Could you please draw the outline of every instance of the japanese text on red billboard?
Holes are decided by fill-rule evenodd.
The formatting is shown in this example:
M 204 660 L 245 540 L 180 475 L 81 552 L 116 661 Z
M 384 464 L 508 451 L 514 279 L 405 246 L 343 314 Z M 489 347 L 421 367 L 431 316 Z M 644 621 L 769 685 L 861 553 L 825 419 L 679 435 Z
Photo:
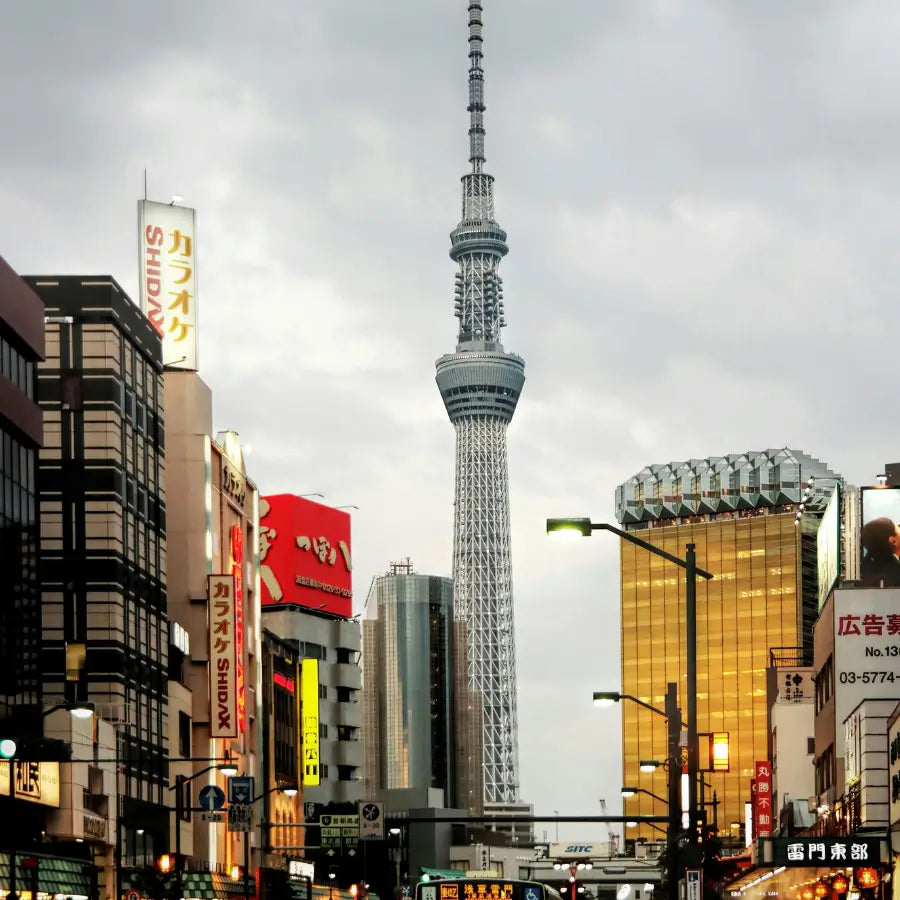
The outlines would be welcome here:
M 860 574 L 862 583 L 870 587 L 900 587 L 900 487 L 866 487 L 861 489 Z
M 292 604 L 348 617 L 352 614 L 352 568 L 350 534 L 350 517 L 348 513 L 292 495 L 276 495 L 259 499 L 260 519 L 259 556 L 260 564 L 261 602 L 263 606 Z
M 238 702 L 235 591 L 235 575 L 210 575 L 208 579 L 209 626 L 210 642 L 209 668 L 210 678 L 210 735 L 214 738 L 234 738 L 238 736 Z

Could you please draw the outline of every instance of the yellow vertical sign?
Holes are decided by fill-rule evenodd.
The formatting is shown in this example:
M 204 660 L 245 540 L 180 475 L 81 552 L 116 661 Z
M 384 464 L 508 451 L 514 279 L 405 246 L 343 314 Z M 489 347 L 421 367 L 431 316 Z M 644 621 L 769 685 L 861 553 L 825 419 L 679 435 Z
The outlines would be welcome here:
M 301 663 L 301 729 L 302 751 L 302 780 L 304 786 L 314 786 L 320 784 L 319 767 L 319 684 L 317 659 L 303 659 Z

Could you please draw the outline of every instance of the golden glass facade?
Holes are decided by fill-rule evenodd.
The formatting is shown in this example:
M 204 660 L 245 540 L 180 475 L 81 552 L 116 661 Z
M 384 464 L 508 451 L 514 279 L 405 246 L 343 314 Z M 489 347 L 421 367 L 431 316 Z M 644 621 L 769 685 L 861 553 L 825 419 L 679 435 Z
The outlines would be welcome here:
M 697 578 L 697 720 L 699 732 L 729 731 L 730 740 L 730 772 L 704 773 L 706 802 L 711 801 L 713 788 L 718 797 L 717 819 L 720 832 L 728 832 L 730 822 L 743 822 L 756 760 L 767 758 L 766 671 L 771 647 L 797 647 L 801 642 L 801 599 L 800 528 L 795 527 L 793 512 L 718 519 L 636 531 L 635 535 L 683 559 L 687 542 L 695 542 L 698 565 L 715 576 L 712 582 Z M 682 719 L 687 719 L 685 604 L 684 570 L 632 544 L 621 541 L 621 617 L 622 691 L 662 710 L 668 681 L 676 682 Z M 667 750 L 666 719 L 626 700 L 623 704 L 623 785 L 637 786 L 666 800 L 666 771 L 661 767 L 651 774 L 639 771 L 639 760 L 665 760 Z M 643 792 L 625 800 L 625 815 L 665 815 L 666 805 Z M 627 836 L 659 837 L 650 825 L 627 831 Z M 707 806 L 707 821 L 713 822 L 713 807 Z

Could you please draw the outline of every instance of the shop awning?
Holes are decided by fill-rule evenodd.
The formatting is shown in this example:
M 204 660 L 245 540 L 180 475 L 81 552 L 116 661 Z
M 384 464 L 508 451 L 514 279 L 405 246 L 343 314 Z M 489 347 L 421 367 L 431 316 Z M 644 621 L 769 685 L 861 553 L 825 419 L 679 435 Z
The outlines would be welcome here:
M 466 872 L 462 870 L 443 869 L 431 868 L 423 866 L 421 868 L 421 873 L 436 878 L 465 878 Z
M 65 895 L 69 897 L 91 897 L 91 881 L 92 863 L 87 860 L 56 857 L 23 851 L 16 854 L 16 884 L 18 892 L 30 890 L 33 877 L 33 870 L 23 866 L 23 859 L 36 859 L 38 863 L 37 872 L 39 891 L 48 893 Z M 0 888 L 6 891 L 10 890 L 10 857 L 8 853 L 0 853 Z

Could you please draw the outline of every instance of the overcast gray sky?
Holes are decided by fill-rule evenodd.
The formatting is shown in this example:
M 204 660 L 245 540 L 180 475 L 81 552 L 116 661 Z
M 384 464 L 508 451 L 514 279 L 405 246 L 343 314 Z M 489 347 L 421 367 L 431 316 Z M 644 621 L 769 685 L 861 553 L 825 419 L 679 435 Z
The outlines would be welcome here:
M 612 520 L 614 486 L 648 463 L 788 445 L 816 455 L 857 483 L 867 483 L 900 453 L 886 411 L 896 403 L 900 213 L 900 5 L 892 2 L 772 0 L 484 0 L 488 170 L 496 176 L 497 219 L 509 233 L 510 254 L 502 265 L 507 311 L 506 348 L 525 356 L 528 380 L 509 437 L 518 654 L 522 794 L 541 813 L 597 814 L 599 797 L 620 810 L 619 713 L 592 710 L 589 692 L 619 684 L 617 546 L 611 538 L 559 545 L 543 536 L 546 516 L 578 514 Z M 257 3 L 88 0 L 6 0 L 0 7 L 0 84 L 4 84 L 0 146 L 0 252 L 21 274 L 111 274 L 137 298 L 136 205 L 148 166 L 151 200 L 178 194 L 198 210 L 202 374 L 214 390 L 216 426 L 234 428 L 253 448 L 249 469 L 264 493 L 321 491 L 331 504 L 354 504 L 355 593 L 361 606 L 371 578 L 405 555 L 424 573 L 450 574 L 454 437 L 434 383 L 434 359 L 454 349 L 453 276 L 448 234 L 459 218 L 459 177 L 466 169 L 466 0 L 261 0 Z M 559 828 L 563 840 L 604 833 L 575 824 Z

